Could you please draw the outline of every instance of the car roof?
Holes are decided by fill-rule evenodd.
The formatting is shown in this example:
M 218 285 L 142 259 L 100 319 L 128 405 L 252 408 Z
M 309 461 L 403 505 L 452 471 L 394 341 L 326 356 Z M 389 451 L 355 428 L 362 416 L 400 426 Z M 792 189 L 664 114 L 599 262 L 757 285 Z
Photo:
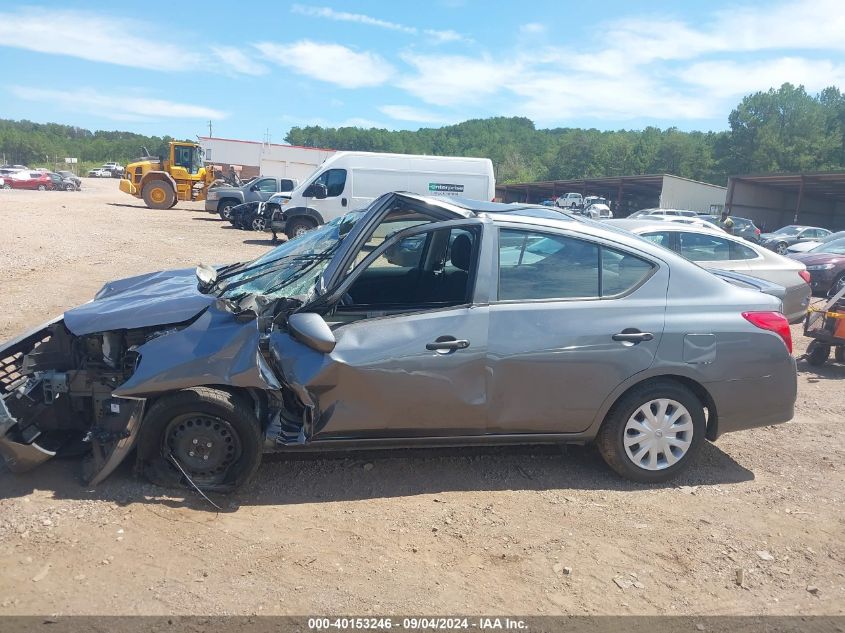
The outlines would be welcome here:
M 647 230 L 666 231 L 676 231 L 695 232 L 710 235 L 729 235 L 717 227 L 711 228 L 702 220 L 702 225 L 673 221 L 658 221 L 647 219 L 616 219 L 605 221 L 623 229 L 634 232 L 642 232 Z

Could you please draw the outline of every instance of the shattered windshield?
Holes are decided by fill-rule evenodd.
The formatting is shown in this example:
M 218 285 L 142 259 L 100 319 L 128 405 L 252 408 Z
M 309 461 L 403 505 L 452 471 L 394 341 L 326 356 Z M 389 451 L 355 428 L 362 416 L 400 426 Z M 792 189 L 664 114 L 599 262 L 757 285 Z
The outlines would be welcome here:
M 274 248 L 261 257 L 230 270 L 222 269 L 216 284 L 218 296 L 235 300 L 249 294 L 257 294 L 275 297 L 301 298 L 309 295 L 316 281 L 325 269 L 341 242 L 364 212 L 356 210 Z

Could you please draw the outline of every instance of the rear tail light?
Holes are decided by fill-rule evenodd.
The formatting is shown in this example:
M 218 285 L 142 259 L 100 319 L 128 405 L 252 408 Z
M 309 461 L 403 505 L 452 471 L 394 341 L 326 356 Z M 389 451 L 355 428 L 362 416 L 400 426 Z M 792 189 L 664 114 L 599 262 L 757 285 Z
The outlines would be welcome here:
M 779 335 L 782 339 L 790 355 L 793 350 L 791 332 L 788 321 L 784 315 L 779 312 L 743 312 L 742 316 L 753 325 L 761 329 L 771 331 Z
M 811 282 L 811 277 L 810 273 L 806 270 L 801 270 L 800 272 L 799 270 L 799 275 L 806 283 L 810 284 Z

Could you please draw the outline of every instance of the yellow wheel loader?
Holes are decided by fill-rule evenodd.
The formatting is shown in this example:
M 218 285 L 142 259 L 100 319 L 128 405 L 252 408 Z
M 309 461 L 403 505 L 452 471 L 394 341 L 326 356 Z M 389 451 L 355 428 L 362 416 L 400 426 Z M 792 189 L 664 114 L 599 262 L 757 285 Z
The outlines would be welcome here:
M 127 165 L 122 179 L 119 184 L 120 190 L 144 201 L 147 207 L 155 209 L 167 209 L 173 207 L 179 201 L 192 201 L 205 199 L 209 187 L 214 179 L 213 169 L 203 165 L 203 151 L 199 145 L 189 142 L 169 142 L 169 155 L 167 159 L 149 155 L 149 151 L 143 148 L 145 156 Z

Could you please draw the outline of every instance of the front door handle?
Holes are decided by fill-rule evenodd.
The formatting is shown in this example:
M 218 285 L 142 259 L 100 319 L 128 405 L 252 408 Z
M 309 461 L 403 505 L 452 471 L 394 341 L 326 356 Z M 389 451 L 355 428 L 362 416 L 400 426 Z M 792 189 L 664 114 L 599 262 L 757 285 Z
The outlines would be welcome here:
M 470 346 L 470 342 L 467 340 L 459 340 L 449 336 L 440 336 L 433 342 L 426 344 L 426 349 L 430 351 L 447 352 L 451 352 L 462 349 L 466 349 Z
M 341 197 L 341 203 L 342 207 L 346 207 L 348 203 L 347 198 L 343 197 L 342 199 Z
M 626 328 L 621 332 L 613 335 L 612 338 L 614 341 L 629 342 L 636 344 L 645 341 L 650 341 L 654 339 L 653 333 L 643 332 L 634 328 Z

